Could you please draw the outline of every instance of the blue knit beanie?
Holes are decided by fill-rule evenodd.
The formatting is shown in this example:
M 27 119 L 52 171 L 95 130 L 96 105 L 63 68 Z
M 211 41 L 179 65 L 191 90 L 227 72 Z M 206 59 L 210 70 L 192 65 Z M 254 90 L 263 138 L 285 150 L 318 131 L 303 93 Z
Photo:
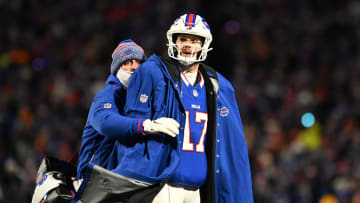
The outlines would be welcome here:
M 142 47 L 137 44 L 133 41 L 133 40 L 129 39 L 127 40 L 121 41 L 112 54 L 112 58 L 113 60 L 111 66 L 111 74 L 115 75 L 118 70 L 122 64 L 128 60 L 135 59 L 137 59 L 143 62 L 146 58 L 143 50 Z

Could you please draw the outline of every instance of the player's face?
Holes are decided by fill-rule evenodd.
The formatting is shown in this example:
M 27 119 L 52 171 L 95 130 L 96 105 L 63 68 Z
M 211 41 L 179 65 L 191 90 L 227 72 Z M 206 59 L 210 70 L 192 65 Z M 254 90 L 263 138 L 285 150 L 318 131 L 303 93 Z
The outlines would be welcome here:
M 130 59 L 132 60 L 128 60 L 121 65 L 121 68 L 124 70 L 131 72 L 133 72 L 140 66 L 141 62 L 140 60 L 134 59 Z
M 187 57 L 192 57 L 196 55 L 196 53 L 200 51 L 202 44 L 201 37 L 193 35 L 185 34 L 179 34 L 176 40 L 176 45 L 180 53 L 180 55 Z

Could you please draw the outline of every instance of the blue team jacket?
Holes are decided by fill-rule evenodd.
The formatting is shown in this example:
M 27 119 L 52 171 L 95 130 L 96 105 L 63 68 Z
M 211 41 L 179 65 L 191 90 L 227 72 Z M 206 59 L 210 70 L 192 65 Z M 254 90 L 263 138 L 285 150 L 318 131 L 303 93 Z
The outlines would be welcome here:
M 147 135 L 139 138 L 131 144 L 120 144 L 118 165 L 113 171 L 120 174 L 143 181 L 151 183 L 167 180 L 177 167 L 182 147 L 183 133 L 185 122 L 185 113 L 179 96 L 181 87 L 179 81 L 179 74 L 178 67 L 174 61 L 168 58 L 163 58 L 153 55 L 134 72 L 129 84 L 126 104 L 124 108 L 124 114 L 131 117 L 156 119 L 164 116 L 176 119 L 180 124 L 180 135 L 175 138 L 163 135 Z M 200 64 L 200 70 L 204 76 L 207 91 L 208 109 L 208 126 L 205 145 L 208 165 L 207 181 L 201 189 L 201 202 L 207 202 L 246 203 L 253 202 L 253 198 L 247 145 L 245 141 L 242 123 L 232 85 L 223 76 L 204 64 Z
M 109 156 L 112 152 L 115 139 L 124 140 L 128 141 L 142 133 L 142 129 L 138 127 L 142 121 L 141 119 L 137 119 L 125 117 L 119 114 L 122 112 L 124 106 L 126 95 L 126 91 L 118 79 L 114 75 L 110 75 L 107 80 L 103 89 L 97 93 L 92 102 L 88 115 L 87 121 L 83 131 L 78 163 L 77 174 L 79 178 L 83 178 L 84 169 L 87 164 L 90 163 L 96 164 L 106 169 L 109 161 L 110 161 Z

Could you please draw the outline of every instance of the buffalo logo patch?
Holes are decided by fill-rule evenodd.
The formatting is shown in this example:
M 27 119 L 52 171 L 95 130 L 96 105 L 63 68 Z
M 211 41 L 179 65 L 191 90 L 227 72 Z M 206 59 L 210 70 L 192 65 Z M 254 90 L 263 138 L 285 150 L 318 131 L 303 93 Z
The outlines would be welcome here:
M 222 107 L 220 110 L 220 114 L 223 118 L 224 117 L 228 116 L 229 113 L 229 109 L 226 107 Z

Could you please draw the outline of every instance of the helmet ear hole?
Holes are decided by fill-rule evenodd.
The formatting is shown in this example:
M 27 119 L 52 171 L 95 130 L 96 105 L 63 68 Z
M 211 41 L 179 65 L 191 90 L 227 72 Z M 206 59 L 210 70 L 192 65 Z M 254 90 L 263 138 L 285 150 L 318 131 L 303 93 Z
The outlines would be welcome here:
M 173 47 L 173 51 L 175 57 L 176 56 L 178 55 L 178 49 L 177 51 L 176 47 Z
M 203 47 L 205 40 L 205 38 L 204 37 L 200 37 L 200 39 Z
M 180 34 L 176 33 L 172 35 L 172 41 L 175 45 L 177 39 L 179 35 Z

